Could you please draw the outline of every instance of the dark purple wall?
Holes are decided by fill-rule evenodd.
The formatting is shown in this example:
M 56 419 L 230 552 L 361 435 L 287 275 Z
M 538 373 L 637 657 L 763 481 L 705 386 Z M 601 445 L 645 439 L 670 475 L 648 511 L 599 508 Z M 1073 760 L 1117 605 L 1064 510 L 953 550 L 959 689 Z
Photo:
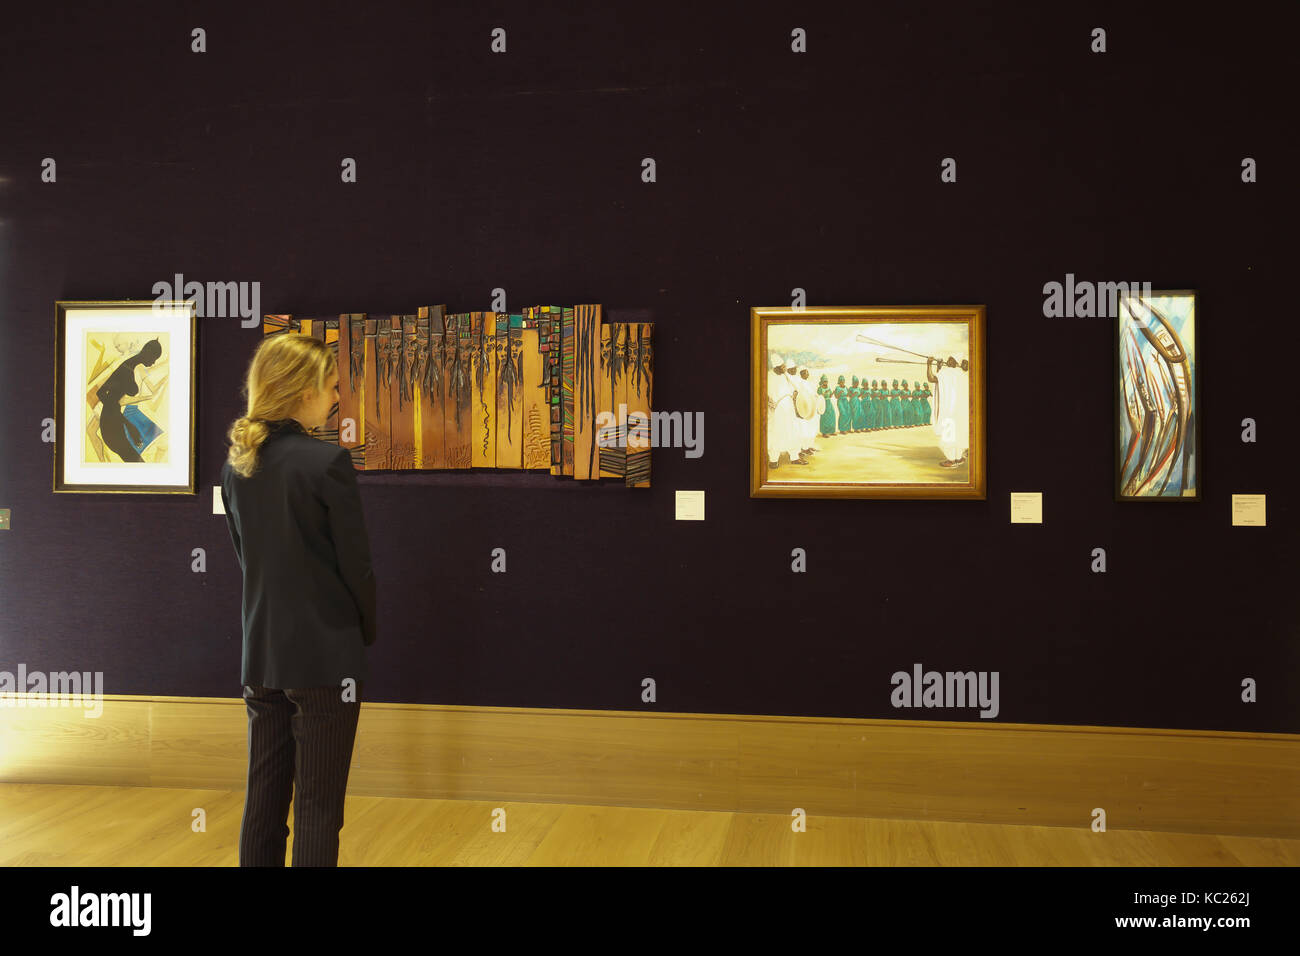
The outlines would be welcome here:
M 505 287 L 509 304 L 597 302 L 656 321 L 655 408 L 706 414 L 705 456 L 657 450 L 648 492 L 539 476 L 365 475 L 360 479 L 382 604 L 370 699 L 445 704 L 979 720 L 974 711 L 893 710 L 889 675 L 912 666 L 1000 672 L 1001 721 L 1299 731 L 1293 433 L 1294 270 L 1280 265 L 1294 247 L 1293 85 L 1283 31 L 1266 10 L 1207 17 L 1094 5 L 934 9 L 685 4 L 596 4 L 574 19 L 537 4 L 256 7 L 248 14 L 196 4 L 7 7 L 0 67 L 0 293 L 3 319 L 0 506 L 13 509 L 12 530 L 0 532 L 0 669 L 105 671 L 106 693 L 238 696 L 241 580 L 224 522 L 210 507 L 245 365 L 261 334 L 230 319 L 201 319 L 198 496 L 54 495 L 41 422 L 54 414 L 54 301 L 149 297 L 157 280 L 261 281 L 263 310 L 311 314 L 490 308 L 490 290 Z M 816 305 L 983 303 L 988 306 L 988 501 L 981 502 L 797 501 L 748 498 L 749 307 L 788 304 L 796 286 Z M 1118 505 L 1112 501 L 1112 322 L 1042 317 L 1043 284 L 1066 276 L 1199 289 L 1205 500 L 1188 505 Z M 1230 527 L 1231 493 L 1269 493 L 1267 529 Z M 1008 494 L 1042 490 L 1045 524 L 1010 526 Z M 674 522 L 674 491 L 707 490 L 706 522 Z M 789 53 L 790 29 L 807 29 L 810 53 Z M 809 574 L 790 573 L 791 548 L 808 549 Z M 489 573 L 492 548 L 508 549 L 508 574 Z M 359 183 L 340 183 L 342 157 L 358 159 Z M 1107 28 L 1109 53 L 1088 52 L 1094 26 Z M 508 30 L 508 54 L 488 52 L 494 26 Z M 1092 548 L 1107 548 L 1109 573 L 1089 572 Z M 1259 680 L 1259 703 L 1239 701 L 1243 677 Z M 939 162 L 957 158 L 958 183 L 940 183 Z M 1259 183 L 1240 182 L 1244 156 L 1259 161 Z M 1258 420 L 1258 444 L 1239 441 L 1244 416 Z M 208 53 L 189 52 L 194 26 L 207 29 Z M 644 156 L 658 160 L 658 183 L 639 181 Z M 57 184 L 39 182 L 45 156 L 58 160 Z M 641 703 L 640 681 L 658 680 L 658 703 Z M 207 548 L 207 573 L 190 571 L 192 548 Z

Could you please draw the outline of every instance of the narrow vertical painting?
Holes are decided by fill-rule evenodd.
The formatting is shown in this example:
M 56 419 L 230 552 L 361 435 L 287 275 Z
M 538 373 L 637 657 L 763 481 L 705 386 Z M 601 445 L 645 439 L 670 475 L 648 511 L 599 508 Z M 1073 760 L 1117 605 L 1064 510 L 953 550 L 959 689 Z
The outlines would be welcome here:
M 1201 500 L 1201 458 L 1199 422 L 1196 293 L 1192 291 L 1156 291 L 1146 295 L 1125 294 L 1119 300 L 1116 330 L 1116 443 L 1115 494 L 1117 500 Z

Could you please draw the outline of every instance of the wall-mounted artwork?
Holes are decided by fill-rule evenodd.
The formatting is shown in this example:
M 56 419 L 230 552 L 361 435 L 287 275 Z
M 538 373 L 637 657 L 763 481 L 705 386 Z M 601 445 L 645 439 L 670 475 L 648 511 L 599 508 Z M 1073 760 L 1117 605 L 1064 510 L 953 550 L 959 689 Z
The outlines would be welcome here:
M 984 306 L 751 308 L 751 497 L 982 498 L 986 497 Z
M 1201 448 L 1199 422 L 1196 292 L 1192 291 L 1156 291 L 1148 295 L 1125 295 L 1120 298 L 1116 328 L 1116 449 L 1115 494 L 1118 501 L 1198 501 L 1201 496 Z
M 61 301 L 56 303 L 56 446 L 53 488 L 60 492 L 195 493 L 195 395 L 197 306 L 193 303 L 142 301 Z
M 445 305 L 420 307 L 415 314 L 388 316 L 357 314 L 312 318 L 283 314 L 264 316 L 263 335 L 313 334 L 337 349 L 340 402 L 317 437 L 349 447 L 357 470 L 505 469 L 543 471 L 582 480 L 616 477 L 631 487 L 650 487 L 652 350 L 653 323 L 602 322 L 600 304 L 534 306 L 517 313 L 477 312 L 449 313 Z M 623 405 L 623 428 L 598 429 L 602 411 L 618 422 Z

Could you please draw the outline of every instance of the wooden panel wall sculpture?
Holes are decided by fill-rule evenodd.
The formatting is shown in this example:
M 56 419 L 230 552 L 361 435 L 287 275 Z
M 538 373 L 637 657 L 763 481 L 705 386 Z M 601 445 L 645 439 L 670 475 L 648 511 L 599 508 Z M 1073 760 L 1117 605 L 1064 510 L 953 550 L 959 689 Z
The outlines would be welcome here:
M 263 335 L 306 334 L 329 344 L 339 363 L 339 401 L 318 438 L 349 448 L 357 470 L 461 470 L 491 468 L 542 471 L 583 481 L 620 477 L 628 487 L 650 487 L 653 323 L 603 323 L 600 304 L 534 306 L 517 313 L 476 312 L 448 313 L 446 305 L 422 306 L 413 314 L 371 316 L 363 313 L 311 318 L 282 314 L 264 316 Z

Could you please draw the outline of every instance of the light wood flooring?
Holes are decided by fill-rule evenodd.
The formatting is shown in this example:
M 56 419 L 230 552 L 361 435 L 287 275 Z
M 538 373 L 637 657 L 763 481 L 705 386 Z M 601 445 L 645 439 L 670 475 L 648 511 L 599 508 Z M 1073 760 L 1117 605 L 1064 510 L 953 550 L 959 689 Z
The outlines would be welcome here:
M 339 860 L 341 866 L 1160 866 L 1300 866 L 1300 840 L 1111 829 L 1098 834 L 1085 827 L 1071 828 L 808 816 L 806 833 L 791 832 L 791 818 L 783 815 L 598 806 L 348 796 Z M 0 784 L 0 866 L 236 866 L 244 791 L 22 784 Z M 505 811 L 506 832 L 493 832 L 492 823 L 497 807 Z M 195 808 L 205 811 L 205 832 L 192 830 Z

